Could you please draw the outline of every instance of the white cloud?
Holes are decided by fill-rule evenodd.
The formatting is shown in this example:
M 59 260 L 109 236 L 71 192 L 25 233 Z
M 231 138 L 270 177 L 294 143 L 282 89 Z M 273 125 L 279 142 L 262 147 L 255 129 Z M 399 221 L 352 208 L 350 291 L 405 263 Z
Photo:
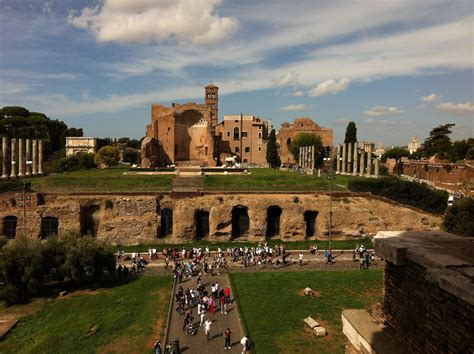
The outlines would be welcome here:
M 377 116 L 396 115 L 400 115 L 404 113 L 404 111 L 399 109 L 396 107 L 379 106 L 375 106 L 365 111 L 364 110 L 364 114 L 368 116 Z
M 442 95 L 438 95 L 435 93 L 433 93 L 427 96 L 423 96 L 420 98 L 421 102 L 425 103 L 430 102 L 435 102 L 442 98 Z
M 277 87 L 281 87 L 294 85 L 298 85 L 299 82 L 298 75 L 296 72 L 288 72 L 280 77 L 276 85 Z
M 295 97 L 304 96 L 304 92 L 302 91 L 296 91 L 292 93 L 292 96 L 297 96 Z
M 334 120 L 335 125 L 342 126 L 343 126 L 349 123 L 349 120 L 345 118 L 338 118 Z
M 105 0 L 103 6 L 87 7 L 81 10 L 80 15 L 75 11 L 71 11 L 68 16 L 68 22 L 76 28 L 87 30 L 94 34 L 96 40 L 100 42 L 147 43 L 152 41 L 161 42 L 172 39 L 177 39 L 184 42 L 199 44 L 209 44 L 219 42 L 236 31 L 239 26 L 239 21 L 233 17 L 219 17 L 215 12 L 215 8 L 223 1 L 219 0 L 197 0 L 189 1 L 185 0 L 163 1 L 156 2 L 145 0 L 124 1 L 120 0 Z
M 281 107 L 281 110 L 286 111 L 305 111 L 309 109 L 310 107 L 304 104 L 293 104 L 283 107 Z
M 338 81 L 333 79 L 324 81 L 313 88 L 308 92 L 309 96 L 316 97 L 323 96 L 329 94 L 335 94 L 339 92 L 345 91 L 349 85 L 351 81 L 349 78 L 343 78 Z
M 367 125 L 372 126 L 404 126 L 408 124 L 405 122 L 396 121 L 392 120 L 376 119 L 372 118 L 368 118 L 366 121 Z
M 52 14 L 52 10 L 51 10 L 53 3 L 54 5 L 54 0 L 49 0 L 51 1 L 47 1 L 42 5 L 41 9 L 43 13 L 47 15 L 51 15 Z
M 458 115 L 465 115 L 474 114 L 474 106 L 473 104 L 468 102 L 455 104 L 451 102 L 446 102 L 448 103 L 442 103 L 435 106 L 436 111 L 442 111 L 452 113 Z

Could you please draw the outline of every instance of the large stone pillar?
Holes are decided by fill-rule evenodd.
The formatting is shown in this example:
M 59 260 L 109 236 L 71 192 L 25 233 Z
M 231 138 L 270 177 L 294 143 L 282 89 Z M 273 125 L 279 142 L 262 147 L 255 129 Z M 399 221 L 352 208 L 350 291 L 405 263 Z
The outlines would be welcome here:
M 358 169 L 359 168 L 358 163 L 358 153 L 359 155 L 358 148 L 358 142 L 355 142 L 353 151 L 354 149 L 353 164 L 353 173 L 352 173 L 354 176 L 357 175 Z
M 25 151 L 26 167 L 25 176 L 28 177 L 32 176 L 31 175 L 31 162 L 32 164 L 31 157 L 31 141 L 30 139 L 26 139 L 26 147 Z
M 353 150 L 353 146 L 352 142 L 350 142 L 348 143 L 347 160 L 347 173 L 350 174 L 351 174 L 352 170 L 352 160 Z
M 341 170 L 341 162 L 340 160 L 341 148 L 340 144 L 338 144 L 336 150 L 336 173 L 339 174 L 340 174 Z
M 39 158 L 38 161 L 38 174 L 41 175 L 43 174 L 43 157 L 44 159 L 43 152 L 43 143 L 41 139 L 39 140 L 38 141 Z
M 365 152 L 364 147 L 362 147 L 360 155 L 360 162 L 359 175 L 362 176 L 364 175 L 365 171 Z
M 18 177 L 23 177 L 24 175 L 24 139 L 20 138 L 18 141 L 18 159 L 17 163 L 18 167 Z
M 310 148 L 311 154 L 311 167 L 310 165 L 311 170 L 314 170 L 315 166 L 315 146 L 311 146 Z
M 303 160 L 302 162 L 303 156 L 302 158 L 303 154 L 303 147 L 300 147 L 299 152 L 299 166 L 302 167 L 302 166 Z
M 7 136 L 3 136 L 2 139 L 2 179 L 7 179 L 8 177 L 8 150 L 9 152 L 8 145 L 8 138 Z
M 37 165 L 38 157 L 37 144 L 37 140 L 35 139 L 33 140 L 32 141 L 32 175 L 35 176 L 37 175 Z
M 10 177 L 12 178 L 16 178 L 17 176 L 17 161 L 16 157 L 17 151 L 17 145 L 16 138 L 12 138 L 11 141 L 11 172 Z
M 371 176 L 372 174 L 372 145 L 369 143 L 367 150 L 367 176 Z
M 377 157 L 374 161 L 374 176 L 378 178 L 379 174 L 379 160 Z
M 347 157 L 347 145 L 345 142 L 342 146 L 342 166 L 341 173 L 344 174 L 346 173 Z

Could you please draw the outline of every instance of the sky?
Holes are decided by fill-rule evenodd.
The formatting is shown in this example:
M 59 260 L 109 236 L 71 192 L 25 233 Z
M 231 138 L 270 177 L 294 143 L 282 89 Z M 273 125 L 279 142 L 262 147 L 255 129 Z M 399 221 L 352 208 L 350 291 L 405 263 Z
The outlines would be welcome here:
M 343 142 L 347 122 L 355 121 L 359 138 L 388 146 L 408 144 L 414 134 L 424 141 L 432 128 L 440 124 L 455 123 L 452 139 L 474 137 L 474 2 L 470 0 L 441 1 L 437 0 L 261 0 L 113 0 L 91 1 L 65 0 L 0 0 L 0 106 L 18 105 L 63 121 L 70 126 L 83 128 L 86 136 L 142 138 L 145 134 L 145 127 L 151 120 L 150 106 L 154 102 L 169 105 L 173 102 L 204 102 L 204 85 L 212 82 L 219 87 L 219 119 L 225 114 L 251 114 L 272 120 L 275 128 L 298 117 L 310 117 L 321 126 L 334 129 L 335 143 Z

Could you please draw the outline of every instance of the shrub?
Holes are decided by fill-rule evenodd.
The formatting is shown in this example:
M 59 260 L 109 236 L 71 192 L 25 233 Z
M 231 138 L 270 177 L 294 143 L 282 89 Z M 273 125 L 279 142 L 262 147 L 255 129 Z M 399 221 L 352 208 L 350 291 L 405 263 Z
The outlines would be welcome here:
M 348 187 L 351 191 L 358 192 L 370 192 L 373 194 L 382 196 L 393 200 L 402 204 L 410 205 L 431 213 L 438 214 L 443 214 L 447 206 L 448 192 L 432 189 L 424 183 L 411 182 L 402 180 L 396 177 L 385 177 L 377 179 L 357 179 L 349 180 Z
M 474 236 L 474 198 L 463 198 L 447 209 L 443 222 L 443 227 L 446 231 L 454 233 L 463 236 Z
M 104 146 L 99 149 L 99 150 L 95 156 L 94 161 L 96 165 L 105 165 L 108 167 L 117 165 L 119 161 L 120 156 L 120 152 L 119 151 L 116 147 L 112 146 Z

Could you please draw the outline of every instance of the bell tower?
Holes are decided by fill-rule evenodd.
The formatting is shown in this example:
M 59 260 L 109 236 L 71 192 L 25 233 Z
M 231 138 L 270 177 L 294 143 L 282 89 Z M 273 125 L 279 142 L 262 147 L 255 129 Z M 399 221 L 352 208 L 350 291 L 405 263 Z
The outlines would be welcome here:
M 210 109 L 211 113 L 211 127 L 214 128 L 218 123 L 218 87 L 214 85 L 211 83 L 205 87 L 205 104 L 208 109 Z

